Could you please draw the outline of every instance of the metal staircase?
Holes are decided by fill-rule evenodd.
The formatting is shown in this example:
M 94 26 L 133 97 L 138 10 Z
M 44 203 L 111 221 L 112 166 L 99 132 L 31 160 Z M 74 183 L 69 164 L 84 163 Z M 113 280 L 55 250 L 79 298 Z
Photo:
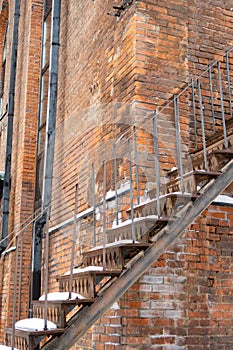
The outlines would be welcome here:
M 203 74 L 196 82 L 192 82 L 182 93 L 190 101 L 189 119 L 193 118 L 194 130 L 190 149 L 183 150 L 180 135 L 180 119 L 187 110 L 178 107 L 178 97 L 174 95 L 172 112 L 175 118 L 176 143 L 177 167 L 167 172 L 167 181 L 161 185 L 158 179 L 161 166 L 158 162 L 159 154 L 159 144 L 157 134 L 157 125 L 153 124 L 154 128 L 155 184 L 148 192 L 146 201 L 136 202 L 138 192 L 135 190 L 137 181 L 132 176 L 132 162 L 130 162 L 131 172 L 129 170 L 130 184 L 130 193 L 127 198 L 129 205 L 124 207 L 125 221 L 115 226 L 104 228 L 103 245 L 96 246 L 83 253 L 82 265 L 72 273 L 72 277 L 68 274 L 57 277 L 60 292 L 70 292 L 70 283 L 72 283 L 72 291 L 83 296 L 75 300 L 33 301 L 33 317 L 46 318 L 57 324 L 57 329 L 53 330 L 33 331 L 10 329 L 5 330 L 6 345 L 11 346 L 13 333 L 15 347 L 21 350 L 41 349 L 46 350 L 61 350 L 68 349 L 87 332 L 90 327 L 139 279 L 148 268 L 168 247 L 214 200 L 219 194 L 224 193 L 232 195 L 231 185 L 233 181 L 233 126 L 231 97 L 233 93 L 226 89 L 226 93 L 220 88 L 216 98 L 206 93 L 210 72 L 212 72 L 211 83 L 213 85 L 215 71 L 216 77 L 216 86 L 211 86 L 211 94 L 222 79 L 218 61 L 212 65 L 213 71 L 207 70 L 207 75 Z M 230 84 L 232 78 L 229 67 L 229 52 L 221 60 L 221 64 L 225 64 L 222 75 L 226 78 L 226 83 Z M 204 118 L 204 110 L 208 112 L 206 116 L 214 123 L 211 128 Z M 102 207 L 106 206 L 107 201 L 103 200 Z M 117 192 L 116 188 L 114 197 L 116 202 Z M 120 208 L 116 208 L 117 215 Z M 208 101 L 204 100 L 209 95 Z M 169 115 L 171 107 L 169 104 Z M 158 117 L 154 116 L 153 121 Z

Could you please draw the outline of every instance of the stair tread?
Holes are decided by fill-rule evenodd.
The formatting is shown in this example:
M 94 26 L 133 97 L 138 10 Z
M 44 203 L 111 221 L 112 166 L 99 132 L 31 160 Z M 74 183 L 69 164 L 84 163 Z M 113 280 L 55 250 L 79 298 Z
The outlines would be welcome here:
M 211 153 L 216 154 L 230 155 L 233 155 L 233 150 L 229 149 L 223 149 L 221 150 L 216 150 Z
M 184 193 L 180 192 L 172 192 L 168 193 L 163 194 L 165 195 L 160 195 L 159 200 L 166 198 L 178 197 L 181 198 L 191 198 L 193 195 L 191 193 L 185 192 Z M 134 208 L 135 210 L 139 208 L 143 208 L 145 206 L 154 202 L 157 202 L 158 198 L 154 197 L 144 202 L 134 206 Z M 125 211 L 128 213 L 130 213 L 131 209 L 130 208 Z M 152 190 L 147 194 L 153 193 L 156 190 Z M 159 218 L 158 216 L 158 219 L 161 219 L 161 217 Z
M 152 215 L 150 216 L 141 217 L 137 218 L 134 218 L 134 224 L 137 224 L 135 225 L 145 222 L 155 222 L 159 220 L 160 221 L 164 219 L 162 218 L 160 218 L 156 215 Z M 107 229 L 106 232 L 114 231 L 115 230 L 119 230 L 123 228 L 123 227 L 127 227 L 132 225 L 132 219 L 124 221 L 122 223 L 117 226 L 110 228 Z
M 116 244 L 110 244 L 105 247 L 106 250 L 111 250 L 117 248 L 123 249 L 134 248 L 142 248 L 142 249 L 146 248 L 150 246 L 150 243 L 139 243 L 141 242 L 133 243 L 118 243 L 118 245 L 116 241 Z M 103 246 L 98 247 L 98 246 L 90 250 L 83 253 L 83 256 L 91 255 L 95 253 L 95 252 L 97 253 L 103 250 Z
M 64 333 L 64 328 L 56 328 L 58 329 L 46 330 L 42 330 L 38 331 L 22 329 L 15 329 L 15 335 L 18 336 L 25 337 L 25 335 L 34 336 L 40 336 L 53 335 L 60 334 Z M 12 333 L 13 329 L 11 328 L 7 328 L 6 327 L 5 332 Z
M 221 173 L 221 171 L 217 171 L 201 170 L 193 170 L 184 174 L 183 173 L 183 178 L 185 179 L 192 176 L 205 177 L 218 177 Z M 168 187 L 171 184 L 176 182 L 182 178 L 179 176 L 177 176 L 177 177 L 170 180 L 167 184 Z M 189 195 L 192 196 L 192 194 Z M 183 195 L 185 195 L 184 193 Z
M 73 272 L 72 276 L 74 277 L 79 276 L 84 276 L 91 275 L 102 276 L 119 275 L 122 271 L 118 269 L 104 269 L 102 270 L 91 270 L 77 272 Z M 71 278 L 70 277 L 70 275 L 68 274 L 60 276 L 56 277 L 59 279 Z
M 77 305 L 82 304 L 86 304 L 93 303 L 95 300 L 95 298 L 85 298 L 83 299 L 62 300 L 49 300 L 47 301 L 48 305 L 70 305 L 74 304 Z M 33 300 L 32 303 L 34 305 L 44 305 L 45 303 L 45 301 L 43 300 Z

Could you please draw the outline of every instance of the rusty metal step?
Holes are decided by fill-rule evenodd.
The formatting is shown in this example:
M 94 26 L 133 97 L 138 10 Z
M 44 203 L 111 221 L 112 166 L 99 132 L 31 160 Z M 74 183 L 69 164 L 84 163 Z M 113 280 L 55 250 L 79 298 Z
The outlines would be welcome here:
M 150 244 L 146 243 L 135 243 L 124 241 L 126 242 L 116 242 L 112 244 L 106 245 L 105 249 L 105 253 L 106 269 L 117 269 L 122 270 L 128 260 L 135 256 L 139 251 L 147 249 Z M 85 266 L 92 265 L 99 266 L 103 266 L 104 261 L 103 257 L 104 253 L 103 250 L 103 246 L 94 248 L 93 249 L 83 253 L 83 262 Z
M 34 331 L 18 330 L 17 329 L 13 332 L 15 333 L 14 344 L 15 342 L 14 347 L 18 349 L 19 350 L 34 350 L 38 344 L 42 341 L 42 339 L 50 337 L 58 336 L 64 333 L 64 329 L 57 329 L 59 328 L 52 330 Z M 12 344 L 12 337 L 13 329 L 9 328 L 5 328 L 5 341 L 7 346 L 11 346 Z
M 63 300 L 48 300 L 47 303 L 47 316 L 48 320 L 54 322 L 57 326 L 57 327 L 61 329 L 66 327 L 68 319 L 67 320 L 67 315 L 77 306 L 89 305 L 93 303 L 95 299 L 93 298 L 85 298 L 85 299 Z M 36 300 L 32 301 L 33 313 L 33 317 L 42 318 L 46 317 L 45 316 L 45 301 Z
M 121 269 L 95 269 L 98 267 L 93 267 L 93 270 L 85 271 L 85 269 L 78 269 L 74 270 L 72 277 L 72 284 L 73 292 L 80 294 L 84 297 L 88 299 L 92 299 L 96 297 L 99 289 L 110 279 L 117 276 L 121 275 Z M 56 277 L 59 283 L 59 290 L 62 292 L 68 292 L 70 285 L 70 274 L 64 274 L 66 275 Z
M 193 195 L 189 193 L 183 193 L 180 191 L 173 192 L 162 195 L 158 198 L 155 198 L 156 194 L 156 190 L 151 190 L 148 194 L 151 199 L 134 207 L 134 213 L 135 217 L 146 217 L 152 215 L 157 215 L 158 209 L 158 200 L 159 204 L 161 216 L 160 221 L 163 217 L 165 221 L 172 217 L 181 208 L 186 204 L 194 199 Z M 126 211 L 129 216 L 130 213 L 130 209 Z
M 220 171 L 215 171 L 197 170 L 193 170 L 183 175 L 183 179 L 184 189 L 185 193 L 190 193 L 191 197 L 195 198 L 196 195 L 198 195 L 198 191 L 204 186 L 206 185 L 206 183 L 212 179 L 216 179 L 221 173 Z M 182 180 L 180 176 L 178 176 L 166 184 L 168 192 L 172 192 L 181 191 L 182 184 Z
M 148 233 L 151 227 L 158 221 L 162 223 L 163 221 L 162 219 L 155 215 L 150 215 L 150 216 L 134 218 L 134 220 L 129 219 L 114 227 L 106 230 L 107 243 L 111 243 L 113 242 L 131 239 L 133 241 L 137 241 L 144 242 L 148 243 Z

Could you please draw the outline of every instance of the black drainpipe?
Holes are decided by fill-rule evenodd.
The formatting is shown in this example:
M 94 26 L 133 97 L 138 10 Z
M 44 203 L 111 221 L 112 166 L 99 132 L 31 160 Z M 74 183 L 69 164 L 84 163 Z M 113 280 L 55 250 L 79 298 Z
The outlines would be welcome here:
M 33 246 L 32 269 L 32 300 L 36 300 L 39 298 L 41 291 L 41 267 L 42 245 L 43 229 L 46 222 L 47 214 L 46 209 L 51 206 L 52 184 L 53 174 L 54 152 L 56 121 L 57 101 L 58 79 L 58 66 L 59 52 L 60 20 L 61 0 L 53 0 L 52 9 L 52 29 L 51 38 L 50 61 L 49 95 L 48 100 L 48 111 L 46 129 L 45 159 L 44 164 L 43 188 L 42 191 L 42 214 L 39 220 L 35 224 L 34 231 Z
M 5 170 L 3 186 L 2 207 L 2 239 L 3 241 L 0 246 L 0 253 L 2 253 L 6 248 L 8 232 L 9 212 L 10 189 L 11 185 L 11 169 L 12 151 L 13 129 L 14 110 L 15 102 L 15 95 L 16 73 L 17 60 L 18 44 L 18 34 L 20 11 L 20 0 L 15 0 L 14 24 L 13 27 L 13 37 L 11 59 L 10 76 L 10 80 L 8 102 L 8 111 L 7 134 L 6 147 Z

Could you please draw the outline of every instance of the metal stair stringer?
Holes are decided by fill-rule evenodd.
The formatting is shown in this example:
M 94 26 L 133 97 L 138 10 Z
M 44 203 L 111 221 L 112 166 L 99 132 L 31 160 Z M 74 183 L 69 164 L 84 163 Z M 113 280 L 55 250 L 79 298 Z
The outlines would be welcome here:
M 113 303 L 119 299 L 146 271 L 181 233 L 208 207 L 221 192 L 233 182 L 233 159 L 222 169 L 221 175 L 216 179 L 211 180 L 205 192 L 198 197 L 194 203 L 189 203 L 177 214 L 177 218 L 171 224 L 160 231 L 154 238 L 154 242 L 135 263 L 122 273 L 102 295 L 90 306 L 84 308 L 81 312 L 76 314 L 72 320 L 72 322 L 62 335 L 53 339 L 42 347 L 43 350 L 61 350 L 68 349 L 85 334 L 90 327 L 111 307 Z

